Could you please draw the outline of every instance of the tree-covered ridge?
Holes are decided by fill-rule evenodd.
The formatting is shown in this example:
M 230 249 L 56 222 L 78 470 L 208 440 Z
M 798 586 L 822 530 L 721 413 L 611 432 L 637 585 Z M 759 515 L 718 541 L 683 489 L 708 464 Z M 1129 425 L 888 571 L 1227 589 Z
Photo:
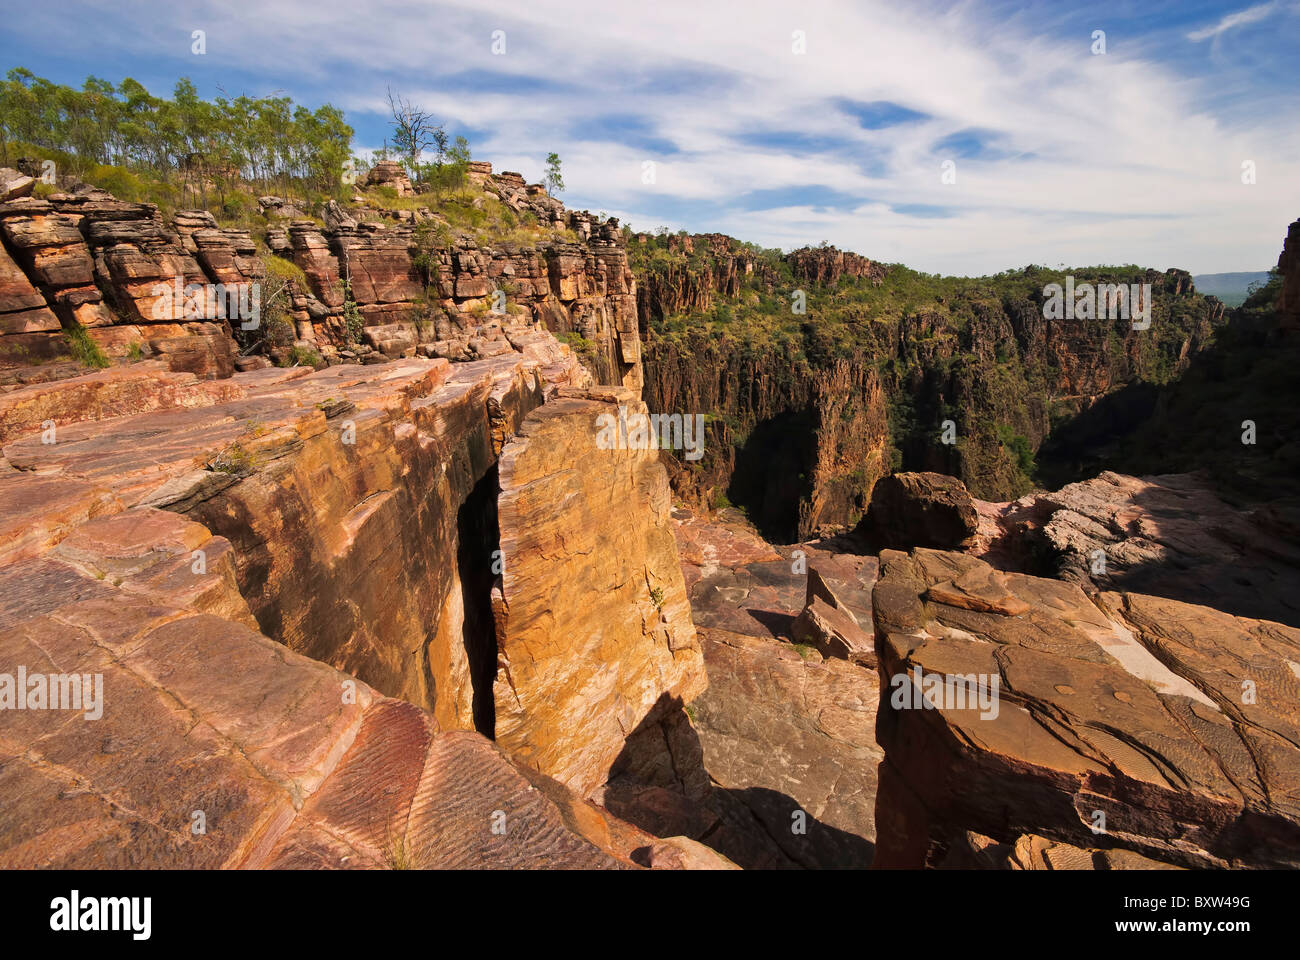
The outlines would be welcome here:
M 918 340 L 958 337 L 976 321 L 996 316 L 1015 317 L 1028 312 L 1041 318 L 1045 287 L 1072 275 L 1078 283 L 1130 285 L 1155 282 L 1157 291 L 1152 319 L 1156 346 L 1170 346 L 1167 334 L 1185 330 L 1187 320 L 1202 315 L 1206 298 L 1158 296 L 1167 274 L 1133 264 L 1056 268 L 1032 265 L 982 277 L 947 276 L 914 270 L 902 264 L 884 264 L 884 277 L 842 276 L 834 285 L 810 285 L 797 280 L 786 254 L 751 244 L 737 244 L 738 254 L 754 261 L 754 269 L 744 275 L 738 296 L 718 296 L 710 311 L 674 314 L 649 320 L 649 327 L 659 338 L 679 338 L 689 333 L 728 337 L 754 348 L 775 347 L 816 366 L 856 356 L 863 350 L 887 358 L 895 353 L 882 341 L 899 323 L 914 329 Z M 669 249 L 667 237 L 659 236 L 629 245 L 629 259 L 638 276 L 666 273 L 676 268 L 699 272 L 710 270 L 717 256 L 698 248 L 689 253 Z M 1177 350 L 1143 352 L 1143 378 L 1159 383 L 1169 380 Z M 795 312 L 793 296 L 797 289 L 804 294 L 804 312 Z M 1010 344 L 1004 344 L 997 360 L 1011 360 Z
M 92 76 L 78 89 L 48 81 L 23 68 L 13 68 L 0 87 L 0 153 L 7 164 L 36 152 L 36 159 L 56 161 L 67 172 L 130 199 L 154 199 L 130 194 L 148 193 L 155 183 L 163 200 L 171 192 L 193 190 L 184 202 L 220 204 L 238 184 L 287 193 L 292 187 L 307 193 L 332 194 L 342 188 L 354 132 L 339 109 L 327 104 L 312 111 L 286 97 L 218 97 L 210 102 L 201 98 L 191 80 L 180 78 L 170 99 L 156 96 L 130 77 L 117 84 Z
M 679 376 L 658 366 L 717 368 L 727 365 L 765 385 L 758 403 L 742 389 L 729 395 L 725 408 L 705 411 L 733 425 L 732 437 L 740 445 L 769 413 L 760 408 L 773 391 L 801 404 L 801 387 L 843 363 L 876 371 L 888 406 L 890 465 L 897 469 L 938 469 L 961 477 L 980 495 L 993 500 L 1019 496 L 1041 481 L 1037 459 L 1041 445 L 1058 426 L 1074 418 L 1099 395 L 1128 384 L 1166 385 L 1179 374 L 1188 354 L 1210 343 L 1223 306 L 1193 292 L 1190 276 L 1180 270 L 1158 271 L 1131 264 L 1060 268 L 1032 265 L 983 277 L 941 276 L 890 263 L 859 275 L 842 275 L 833 283 L 809 283 L 793 267 L 826 247 L 783 253 L 734 243 L 724 251 L 718 241 L 661 234 L 628 244 L 638 281 L 653 289 L 698 291 L 700 276 L 712 282 L 712 296 L 664 297 L 670 308 L 645 308 L 647 380 Z M 1135 331 L 1127 319 L 1048 319 L 1046 289 L 1071 275 L 1076 284 L 1152 284 L 1151 327 Z M 955 442 L 942 441 L 942 423 L 955 424 Z

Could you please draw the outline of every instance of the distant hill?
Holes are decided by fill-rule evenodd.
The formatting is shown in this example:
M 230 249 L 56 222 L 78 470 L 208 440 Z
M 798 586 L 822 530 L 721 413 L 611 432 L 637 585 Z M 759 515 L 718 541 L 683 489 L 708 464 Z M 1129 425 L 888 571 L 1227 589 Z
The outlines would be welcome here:
M 1257 272 L 1240 272 L 1194 275 L 1193 279 L 1197 293 L 1205 295 L 1213 295 L 1230 307 L 1240 306 L 1247 297 L 1249 284 L 1256 282 L 1265 283 L 1269 277 L 1267 270 Z

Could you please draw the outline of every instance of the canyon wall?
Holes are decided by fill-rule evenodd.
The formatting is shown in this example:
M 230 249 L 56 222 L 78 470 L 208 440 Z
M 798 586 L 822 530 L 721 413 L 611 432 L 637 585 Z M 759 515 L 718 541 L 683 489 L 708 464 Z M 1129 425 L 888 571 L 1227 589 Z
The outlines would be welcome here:
M 1037 268 L 978 281 L 910 274 L 826 247 L 766 254 L 710 236 L 643 239 L 631 246 L 641 299 L 647 403 L 656 411 L 698 411 L 710 416 L 710 442 L 703 462 L 671 464 L 675 490 L 691 505 L 712 505 L 724 497 L 744 505 L 769 538 L 787 542 L 854 521 L 865 507 L 874 481 L 892 469 L 936 470 L 961 477 L 979 497 L 1010 499 L 1030 489 L 1034 456 L 1068 458 L 1068 445 L 1052 442 L 1053 433 L 1105 398 L 1141 381 L 1164 382 L 1185 368 L 1224 319 L 1222 304 L 1193 294 L 1190 276 L 1181 271 L 1137 271 L 1131 280 L 1152 284 L 1152 326 L 1135 330 L 1129 320 L 1051 320 L 1044 317 L 1042 285 L 1062 278 Z M 1077 279 L 1113 282 L 1101 269 L 1089 269 Z M 792 309 L 798 294 L 806 298 L 805 314 Z M 951 436 L 944 442 L 944 423 L 951 420 Z
M 206 382 L 153 359 L 94 374 L 23 386 L 0 395 L 0 408 L 27 413 L 0 447 L 0 582 L 5 583 L 0 649 L 32 670 L 80 667 L 105 675 L 104 727 L 74 725 L 52 740 L 44 724 L 67 719 L 45 711 L 0 714 L 0 762 L 14 802 L 0 822 L 0 861 L 11 865 L 332 867 L 731 865 L 696 843 L 655 838 L 582 799 L 603 783 L 629 732 L 669 702 L 695 698 L 706 683 L 668 517 L 668 485 L 654 450 L 599 450 L 593 416 L 616 401 L 640 408 L 634 389 L 592 391 L 590 373 L 548 333 L 507 328 L 523 348 L 469 363 L 416 357 L 380 365 L 257 369 Z M 207 845 L 186 835 L 191 811 L 200 810 L 218 836 Z M 67 778 L 95 785 L 96 801 L 58 800 Z M 113 815 L 113 802 L 126 803 L 144 819 L 133 824 Z M 165 777 L 151 767 L 161 750 L 177 764 Z
M 0 715 L 0 784 L 6 801 L 0 817 L 0 864 L 9 869 L 389 868 L 625 869 L 656 861 L 655 850 L 671 847 L 575 795 L 550 778 L 519 765 L 477 733 L 442 730 L 432 717 L 411 704 L 388 698 L 354 677 L 291 651 L 261 634 L 235 581 L 232 544 L 175 512 L 117 503 L 118 511 L 70 526 L 46 552 L 13 562 L 7 535 L 0 543 L 0 655 L 7 672 L 19 665 L 31 675 L 78 673 L 77 710 L 7 708 Z M 0 513 L 8 524 L 48 516 L 48 499 L 23 500 L 30 478 L 0 471 Z M 95 497 L 86 485 L 62 477 L 63 503 Z M 728 865 L 716 855 L 707 866 Z

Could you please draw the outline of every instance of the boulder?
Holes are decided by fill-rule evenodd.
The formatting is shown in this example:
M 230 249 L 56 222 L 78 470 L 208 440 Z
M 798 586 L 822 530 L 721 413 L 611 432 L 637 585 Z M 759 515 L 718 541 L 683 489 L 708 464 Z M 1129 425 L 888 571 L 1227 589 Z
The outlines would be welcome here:
M 0 202 L 6 202 L 30 195 L 37 181 L 34 177 L 27 176 L 11 168 L 0 168 Z
M 868 511 L 853 533 L 876 549 L 885 548 L 905 549 L 916 546 L 943 548 L 960 546 L 977 533 L 979 520 L 974 502 L 962 482 L 954 477 L 928 472 L 894 474 L 880 479 L 874 487 Z
M 855 615 L 836 595 L 830 586 L 813 566 L 808 567 L 805 607 L 792 625 L 792 634 L 795 641 L 813 646 L 825 656 L 846 660 L 870 668 L 875 666 L 874 638 L 871 633 L 862 629 Z

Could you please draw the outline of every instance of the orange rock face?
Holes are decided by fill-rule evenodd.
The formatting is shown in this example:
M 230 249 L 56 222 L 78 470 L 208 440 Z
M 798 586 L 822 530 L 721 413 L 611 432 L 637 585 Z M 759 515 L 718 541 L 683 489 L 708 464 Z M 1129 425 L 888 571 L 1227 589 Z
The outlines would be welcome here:
M 75 674 L 98 678 L 98 700 L 79 703 L 80 712 L 57 709 L 0 712 L 0 785 L 5 797 L 5 816 L 0 819 L 0 866 L 91 868 L 315 867 L 346 868 L 591 868 L 632 867 L 656 841 L 531 771 L 521 770 L 475 733 L 437 733 L 432 717 L 412 705 L 384 698 L 346 674 L 288 651 L 256 632 L 247 606 L 235 588 L 229 543 L 174 513 L 141 508 L 83 526 L 46 557 L 0 568 L 5 626 L 0 632 L 0 665 L 32 674 Z M 206 568 L 199 574 L 190 558 L 195 549 L 206 552 Z
M 604 782 L 629 733 L 653 716 L 662 699 L 693 700 L 706 686 L 703 659 L 693 626 L 673 536 L 667 479 L 655 449 L 600 449 L 598 418 L 626 405 L 630 413 L 645 409 L 629 390 L 611 389 L 584 392 L 566 391 L 525 419 L 518 438 L 505 446 L 500 462 L 500 540 L 503 560 L 495 699 L 497 741 L 519 760 L 586 794 Z

